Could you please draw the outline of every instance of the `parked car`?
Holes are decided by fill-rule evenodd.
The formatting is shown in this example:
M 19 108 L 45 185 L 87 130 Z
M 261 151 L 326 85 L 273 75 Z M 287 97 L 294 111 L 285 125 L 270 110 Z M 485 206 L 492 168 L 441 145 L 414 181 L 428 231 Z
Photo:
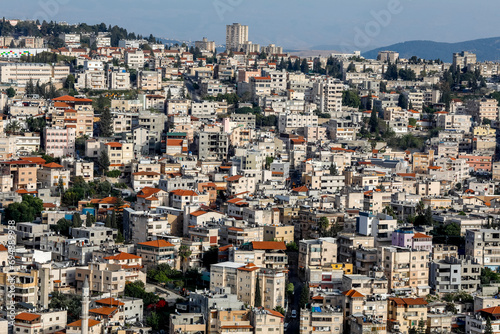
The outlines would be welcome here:
M 296 310 L 292 310 L 291 314 L 291 318 L 296 318 L 297 316 L 297 311 Z

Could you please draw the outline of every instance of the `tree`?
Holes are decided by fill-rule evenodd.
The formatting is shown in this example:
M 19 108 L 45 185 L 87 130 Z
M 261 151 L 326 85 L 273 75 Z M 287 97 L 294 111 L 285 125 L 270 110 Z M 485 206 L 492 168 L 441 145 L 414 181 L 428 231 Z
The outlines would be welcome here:
M 106 151 L 104 149 L 100 154 L 98 158 L 98 165 L 101 170 L 103 173 L 104 175 L 104 172 L 108 171 L 109 165 L 110 167 L 110 162 L 109 157 Z
M 487 267 L 485 267 L 481 269 L 481 274 L 480 276 L 481 284 L 485 284 L 496 283 L 500 282 L 500 274 L 497 273 L 493 271 L 489 268 Z
M 63 87 L 67 89 L 72 90 L 74 89 L 75 79 L 75 78 L 73 74 L 69 74 L 66 79 Z
M 208 251 L 204 252 L 202 259 L 203 266 L 208 270 L 210 270 L 210 265 L 218 263 L 218 247 L 214 246 L 212 246 Z
M 356 67 L 354 63 L 352 62 L 348 65 L 347 70 L 347 72 L 356 72 Z
M 308 64 L 307 59 L 304 58 L 302 61 L 300 68 L 302 73 L 308 74 L 307 73 L 309 72 L 309 68 Z
M 70 236 L 70 229 L 72 226 L 72 222 L 64 218 L 60 218 L 55 225 L 50 225 L 51 229 L 58 233 L 65 236 Z
M 80 227 L 82 226 L 82 222 L 81 218 L 80 213 L 76 212 L 73 216 L 72 219 L 72 223 L 73 227 Z
M 330 220 L 326 217 L 321 217 L 319 221 L 318 226 L 320 230 L 320 234 L 323 235 L 324 235 L 326 231 L 330 225 Z
M 25 89 L 25 93 L 26 95 L 30 95 L 34 94 L 34 85 L 32 80 L 30 77 L 30 79 L 27 83 Z
M 332 161 L 330 168 L 330 175 L 336 176 L 338 175 L 338 171 L 336 166 Z
M 410 125 L 414 127 L 416 127 L 417 123 L 416 119 L 412 118 L 409 118 L 408 123 Z
M 9 98 L 13 98 L 16 94 L 16 90 L 14 88 L 10 87 L 6 90 L 7 95 Z
M 405 95 L 401 93 L 399 96 L 398 101 L 398 106 L 402 108 L 403 109 L 408 109 L 408 101 Z
M 60 178 L 59 176 L 59 179 L 57 189 L 59 193 L 60 197 L 61 196 L 64 190 L 64 183 L 61 176 Z
M 300 249 L 298 249 L 298 245 L 293 241 L 291 242 L 289 242 L 286 246 L 288 252 L 296 252 Z
M 179 248 L 178 254 L 181 259 L 182 259 L 182 263 L 183 273 L 187 272 L 185 266 L 188 261 L 190 256 L 191 256 L 192 252 L 187 245 L 181 245 Z
M 49 308 L 54 309 L 67 309 L 67 319 L 72 322 L 78 320 L 81 315 L 81 296 L 73 294 L 64 294 L 57 291 L 51 293 L 51 297 L 49 305 Z
M 113 123 L 112 118 L 113 120 L 110 110 L 106 107 L 101 113 L 100 117 L 99 124 L 100 135 L 103 137 L 111 137 L 113 134 Z
M 153 330 L 158 330 L 160 327 L 160 317 L 158 313 L 156 312 L 152 312 L 150 316 L 147 317 L 146 322 L 147 324 L 153 328 Z
M 295 288 L 293 283 L 289 282 L 286 286 L 286 294 L 288 297 L 292 297 L 294 293 L 294 288 Z
M 86 217 L 86 225 L 87 227 L 91 227 L 93 222 L 93 215 L 89 212 L 87 212 Z
M 361 100 L 357 92 L 353 90 L 342 91 L 342 105 L 349 106 L 355 108 L 359 108 L 361 105 Z
M 378 117 L 377 112 L 376 110 L 372 110 L 369 121 L 370 133 L 372 133 L 373 134 L 378 132 Z
M 484 333 L 487 334 L 493 334 L 493 328 L 492 330 L 491 320 L 489 316 L 487 316 L 486 322 L 485 329 Z
M 260 281 L 258 273 L 257 274 L 257 275 L 255 287 L 255 296 L 254 307 L 261 307 L 262 305 L 262 297 L 260 285 Z
M 417 334 L 425 334 L 426 332 L 426 326 L 425 322 L 422 318 L 418 321 Z
M 273 163 L 274 159 L 274 157 L 266 157 L 266 161 L 265 163 L 266 169 L 269 169 L 271 164 Z
M 299 305 L 301 309 L 305 308 L 306 306 L 309 302 L 309 288 L 307 282 L 303 285 L 300 297 Z

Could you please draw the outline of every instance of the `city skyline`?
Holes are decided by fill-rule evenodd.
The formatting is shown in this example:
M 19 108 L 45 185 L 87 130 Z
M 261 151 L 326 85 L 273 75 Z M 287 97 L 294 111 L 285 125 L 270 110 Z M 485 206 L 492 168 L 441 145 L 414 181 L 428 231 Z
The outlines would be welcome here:
M 456 42 L 496 36 L 494 32 L 500 25 L 495 19 L 495 7 L 500 7 L 497 2 L 485 1 L 476 4 L 464 13 L 462 5 L 466 1 L 442 1 L 438 3 L 429 1 L 409 2 L 405 3 L 399 0 L 373 3 L 367 0 L 360 0 L 355 3 L 346 3 L 340 6 L 321 0 L 310 4 L 296 1 L 289 2 L 277 1 L 270 3 L 259 0 L 249 3 L 238 0 L 217 0 L 199 3 L 190 0 L 178 3 L 150 1 L 145 8 L 127 1 L 121 2 L 113 0 L 102 3 L 92 0 L 82 3 L 69 3 L 65 0 L 46 0 L 40 1 L 28 0 L 22 3 L 14 3 L 4 10 L 4 17 L 14 19 L 33 19 L 63 21 L 70 23 L 84 22 L 90 24 L 103 23 L 121 26 L 138 34 L 147 35 L 151 33 L 160 38 L 183 40 L 199 40 L 204 36 L 220 45 L 225 43 L 225 26 L 236 22 L 249 26 L 249 41 L 263 45 L 276 44 L 288 49 L 304 49 L 331 48 L 339 51 L 356 49 L 364 51 L 400 42 L 415 40 L 431 40 L 441 42 Z M 487 25 L 459 25 L 473 18 L 490 23 Z

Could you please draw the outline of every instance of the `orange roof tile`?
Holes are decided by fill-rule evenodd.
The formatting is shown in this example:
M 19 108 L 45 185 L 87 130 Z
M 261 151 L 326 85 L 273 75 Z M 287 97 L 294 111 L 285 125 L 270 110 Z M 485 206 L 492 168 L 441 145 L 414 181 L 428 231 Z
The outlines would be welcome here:
M 93 100 L 92 99 L 76 98 L 72 96 L 67 95 L 52 99 L 52 101 L 67 102 L 93 102 Z
M 307 192 L 308 190 L 307 186 L 300 186 L 302 187 L 293 188 L 292 191 L 297 192 Z
M 30 321 L 36 320 L 36 319 L 40 318 L 40 315 L 38 314 L 29 313 L 23 312 L 24 313 L 20 313 L 15 316 L 15 320 Z
M 20 157 L 21 160 L 26 161 L 27 161 L 39 164 L 45 164 L 46 162 L 47 161 L 39 157 Z
M 120 147 L 120 149 L 123 145 L 121 143 L 115 142 L 112 142 L 104 144 L 111 147 Z
M 254 271 L 259 269 L 259 267 L 258 267 L 253 263 L 248 263 L 248 264 L 237 269 L 240 269 L 238 270 L 250 271 Z
M 428 238 L 432 239 L 432 236 L 431 236 L 421 233 L 418 232 L 414 234 L 413 238 L 415 239 Z
M 284 242 L 274 241 L 252 241 L 252 246 L 254 250 L 286 250 L 286 246 Z
M 106 305 L 118 306 L 122 306 L 125 305 L 124 303 L 116 299 L 112 298 L 106 298 L 98 300 L 97 299 L 96 303 Z
M 140 175 L 149 176 L 160 176 L 161 174 L 156 172 L 140 171 L 141 172 L 136 172 L 131 174 L 133 175 L 142 176 Z
M 138 243 L 138 245 L 142 245 L 147 246 L 158 248 L 173 247 L 174 247 L 174 245 L 167 241 L 163 239 L 158 239 L 160 240 L 155 240 L 146 242 Z
M 104 257 L 104 259 L 109 260 L 116 260 L 120 261 L 121 260 L 140 259 L 141 257 L 139 256 L 123 252 L 120 252 L 119 254 L 112 256 Z
M 231 182 L 236 181 L 243 177 L 242 175 L 236 175 L 226 178 L 227 183 L 228 182 Z
M 145 188 L 141 189 L 137 195 L 137 197 L 143 198 L 147 198 L 163 190 L 161 189 L 149 187 L 143 187 Z
M 67 327 L 81 327 L 81 325 L 82 319 L 78 320 L 69 324 L 67 324 Z M 91 327 L 92 327 L 100 323 L 101 322 L 93 319 L 88 319 L 88 326 Z
M 177 189 L 170 192 L 174 194 L 174 195 L 181 196 L 198 196 L 198 195 L 195 191 L 191 190 L 190 190 Z
M 54 162 L 51 163 L 43 165 L 43 167 L 52 168 L 64 168 L 63 166 L 58 164 Z
M 350 290 L 342 292 L 343 295 L 354 298 L 360 298 L 365 297 L 364 295 L 353 289 Z
M 99 307 L 101 308 L 91 309 L 89 311 L 90 313 L 99 314 L 99 315 L 108 316 L 108 317 L 110 316 L 118 310 L 118 308 L 114 307 Z
M 202 210 L 198 210 L 196 211 L 191 213 L 190 215 L 197 217 L 207 213 L 207 212 Z

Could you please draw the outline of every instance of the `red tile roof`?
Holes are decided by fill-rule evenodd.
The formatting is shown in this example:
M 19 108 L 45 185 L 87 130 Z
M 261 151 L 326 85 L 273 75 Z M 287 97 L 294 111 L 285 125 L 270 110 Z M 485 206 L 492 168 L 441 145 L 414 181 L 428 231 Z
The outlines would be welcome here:
M 36 319 L 40 318 L 40 315 L 38 314 L 29 313 L 23 312 L 24 313 L 19 313 L 19 314 L 15 316 L 15 320 L 30 321 L 36 320 Z
M 252 241 L 252 246 L 254 250 L 286 250 L 286 246 L 284 242 L 274 241 Z
M 115 142 L 112 142 L 104 144 L 111 147 L 120 147 L 120 149 L 123 145 L 121 143 Z
M 365 297 L 364 295 L 355 290 L 352 289 L 347 291 L 342 292 L 343 295 L 354 298 L 360 298 Z
M 51 163 L 50 163 L 43 165 L 43 167 L 52 168 L 64 168 L 63 166 L 58 164 L 54 162 L 53 162 Z
M 174 245 L 167 241 L 162 239 L 158 239 L 160 240 L 155 240 L 146 242 L 138 243 L 138 245 L 142 245 L 147 246 L 158 248 L 173 247 L 174 247 Z
M 124 303 L 116 299 L 112 298 L 103 298 L 105 299 L 97 300 L 96 303 L 99 304 L 108 305 L 117 306 L 121 306 L 125 305 Z
M 91 309 L 89 311 L 90 313 L 99 314 L 99 315 L 108 316 L 108 317 L 110 316 L 118 310 L 118 308 L 114 307 L 99 307 L 101 308 Z
M 187 190 L 177 189 L 170 192 L 173 194 L 179 196 L 198 196 L 198 195 L 195 191 L 191 190 Z
M 149 187 L 144 187 L 146 188 L 141 189 L 137 195 L 137 197 L 143 198 L 147 198 L 163 190 L 161 190 L 161 189 Z
M 236 181 L 243 177 L 242 175 L 236 175 L 226 178 L 227 183 L 228 182 L 231 182 Z
M 104 257 L 104 259 L 109 260 L 116 260 L 120 261 L 121 260 L 140 259 L 141 257 L 139 256 L 123 252 L 120 252 L 119 254 L 112 256 Z
M 197 217 L 207 213 L 207 212 L 202 210 L 198 210 L 196 211 L 191 213 L 190 215 Z
M 307 192 L 308 190 L 307 186 L 300 186 L 302 187 L 293 188 L 292 191 L 297 192 Z
M 67 327 L 81 327 L 81 325 L 82 319 L 78 320 L 69 324 L 67 324 Z M 101 322 L 93 319 L 88 319 L 88 326 L 91 327 L 92 327 L 100 323 Z
M 93 102 L 93 100 L 92 99 L 76 98 L 72 96 L 67 95 L 52 99 L 52 101 L 67 102 Z

